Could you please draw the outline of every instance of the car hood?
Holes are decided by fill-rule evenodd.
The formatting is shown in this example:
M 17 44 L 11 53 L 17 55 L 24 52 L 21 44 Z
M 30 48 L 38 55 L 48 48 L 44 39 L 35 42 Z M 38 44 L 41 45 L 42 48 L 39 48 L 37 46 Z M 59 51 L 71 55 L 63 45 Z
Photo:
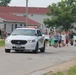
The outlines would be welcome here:
M 33 40 L 37 37 L 35 36 L 31 36 L 19 35 L 9 35 L 11 36 L 7 37 L 7 39 L 14 40 Z

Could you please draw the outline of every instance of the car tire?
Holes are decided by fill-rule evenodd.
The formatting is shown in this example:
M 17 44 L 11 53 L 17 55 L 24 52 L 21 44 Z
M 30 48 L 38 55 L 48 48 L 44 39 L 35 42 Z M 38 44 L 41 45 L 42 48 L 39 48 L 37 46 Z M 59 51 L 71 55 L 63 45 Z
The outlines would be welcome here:
M 10 53 L 10 49 L 5 49 L 6 54 L 7 53 Z
M 38 51 L 38 41 L 35 48 L 35 50 L 33 50 L 33 53 L 37 53 Z
M 44 45 L 40 50 L 40 52 L 45 52 L 45 43 L 44 41 Z

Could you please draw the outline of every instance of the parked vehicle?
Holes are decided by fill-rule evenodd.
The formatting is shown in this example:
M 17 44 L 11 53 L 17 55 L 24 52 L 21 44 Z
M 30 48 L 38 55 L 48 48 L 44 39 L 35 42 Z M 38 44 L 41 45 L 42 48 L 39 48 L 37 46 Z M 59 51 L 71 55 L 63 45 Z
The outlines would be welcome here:
M 33 51 L 35 53 L 37 53 L 40 48 L 40 52 L 45 52 L 45 39 L 43 35 L 42 35 L 40 30 L 39 29 L 31 28 L 18 28 L 14 30 L 10 35 L 11 36 L 8 36 L 5 40 L 5 52 L 8 53 L 12 50 L 14 50 L 18 52 L 21 51 L 28 51 L 26 50 Z

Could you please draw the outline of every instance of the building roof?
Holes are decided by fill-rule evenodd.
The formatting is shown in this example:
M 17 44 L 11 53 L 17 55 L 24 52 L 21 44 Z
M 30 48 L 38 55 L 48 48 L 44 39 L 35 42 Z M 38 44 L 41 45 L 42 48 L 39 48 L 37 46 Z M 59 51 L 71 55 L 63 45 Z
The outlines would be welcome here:
M 0 6 L 0 12 L 4 12 L 13 13 L 25 13 L 26 11 L 26 7 L 11 7 L 7 6 L 7 7 Z M 36 7 L 28 7 L 28 13 L 31 14 L 31 13 L 34 14 L 47 14 L 50 10 L 48 8 Z
M 4 19 L 4 21 L 17 22 L 26 22 L 26 18 L 21 16 L 17 16 L 9 13 L 0 12 L 0 18 Z M 28 18 L 27 21 L 28 19 L 28 24 L 31 25 L 41 25 L 39 23 Z

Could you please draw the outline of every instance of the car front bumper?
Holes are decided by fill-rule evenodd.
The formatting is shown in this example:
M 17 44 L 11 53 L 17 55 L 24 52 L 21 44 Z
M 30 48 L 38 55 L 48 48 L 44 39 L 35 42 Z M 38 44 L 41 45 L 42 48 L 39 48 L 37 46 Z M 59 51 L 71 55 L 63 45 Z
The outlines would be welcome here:
M 27 43 L 23 45 L 19 44 L 21 45 L 15 44 L 13 44 L 9 42 L 5 42 L 5 49 L 18 50 L 22 50 L 26 51 L 27 50 L 31 50 L 29 51 L 35 50 L 36 44 L 36 42 L 28 43 Z

